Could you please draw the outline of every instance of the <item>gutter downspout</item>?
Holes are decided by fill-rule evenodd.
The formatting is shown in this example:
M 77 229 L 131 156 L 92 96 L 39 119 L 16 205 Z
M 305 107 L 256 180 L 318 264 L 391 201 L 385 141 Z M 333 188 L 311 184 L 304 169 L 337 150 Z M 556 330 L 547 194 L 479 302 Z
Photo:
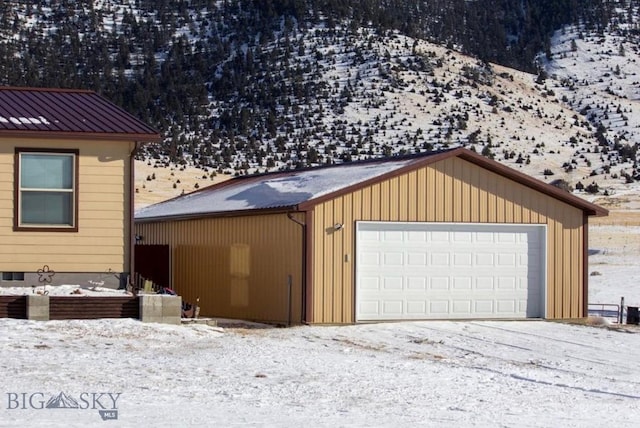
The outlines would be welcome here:
M 306 317 L 307 317 L 307 312 L 306 308 L 307 302 L 307 226 L 305 223 L 298 220 L 294 218 L 292 212 L 288 212 L 287 216 L 289 219 L 302 227 L 302 260 L 301 293 L 302 298 L 301 307 L 301 322 L 304 324 L 308 324 Z
M 135 241 L 134 237 L 135 235 L 134 230 L 135 226 L 134 222 L 135 214 L 135 161 L 134 159 L 142 144 L 141 142 L 136 141 L 130 154 L 129 161 L 129 228 L 128 232 L 129 254 L 129 274 L 128 285 L 133 285 L 135 269 Z M 133 293 L 136 294 L 135 287 L 132 286 Z

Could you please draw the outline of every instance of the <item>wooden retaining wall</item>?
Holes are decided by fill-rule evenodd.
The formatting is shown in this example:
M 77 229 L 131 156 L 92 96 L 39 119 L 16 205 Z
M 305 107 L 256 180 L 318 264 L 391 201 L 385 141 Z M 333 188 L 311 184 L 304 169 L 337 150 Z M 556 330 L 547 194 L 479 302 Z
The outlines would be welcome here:
M 0 318 L 6 318 L 27 319 L 27 296 L 14 296 L 8 295 L 6 296 L 0 296 Z
M 123 318 L 134 318 L 138 319 L 140 314 L 138 297 L 132 296 L 105 297 L 99 296 L 84 297 L 62 296 L 50 296 L 49 305 L 49 315 L 51 320 L 80 319 Z

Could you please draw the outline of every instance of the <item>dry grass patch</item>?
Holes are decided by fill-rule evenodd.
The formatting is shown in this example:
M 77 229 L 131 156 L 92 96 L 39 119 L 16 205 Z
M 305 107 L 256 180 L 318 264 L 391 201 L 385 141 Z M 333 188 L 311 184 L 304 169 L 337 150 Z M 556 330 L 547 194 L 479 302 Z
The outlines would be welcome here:
M 141 161 L 135 160 L 135 208 L 139 209 L 145 206 L 157 203 L 188 193 L 230 179 L 232 175 L 220 174 L 213 175 L 212 171 L 206 171 L 202 169 L 191 166 L 181 166 L 175 165 L 168 167 L 154 167 L 153 162 Z

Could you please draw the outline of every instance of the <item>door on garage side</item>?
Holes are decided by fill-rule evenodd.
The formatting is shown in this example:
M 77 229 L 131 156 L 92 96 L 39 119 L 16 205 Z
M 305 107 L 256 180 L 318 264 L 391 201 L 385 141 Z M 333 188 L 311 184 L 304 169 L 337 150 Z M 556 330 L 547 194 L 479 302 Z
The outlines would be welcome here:
M 545 316 L 545 247 L 546 225 L 417 223 L 383 222 L 358 222 L 356 234 L 356 321 L 439 319 L 497 319 L 540 318 Z

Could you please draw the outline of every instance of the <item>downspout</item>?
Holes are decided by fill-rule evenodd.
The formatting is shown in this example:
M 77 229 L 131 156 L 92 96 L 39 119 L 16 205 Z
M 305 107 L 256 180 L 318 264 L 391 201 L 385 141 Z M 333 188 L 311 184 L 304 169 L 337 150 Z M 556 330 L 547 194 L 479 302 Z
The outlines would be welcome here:
M 307 232 L 307 225 L 293 217 L 293 213 L 288 211 L 287 216 L 289 219 L 302 227 L 302 262 L 301 285 L 301 294 L 302 298 L 301 307 L 301 321 L 303 324 L 307 324 L 307 312 L 306 308 L 307 300 Z
M 128 234 L 129 250 L 129 274 L 128 285 L 133 285 L 133 276 L 135 272 L 135 245 L 134 232 L 135 224 L 134 226 L 135 210 L 135 161 L 134 159 L 140 148 L 142 143 L 136 141 L 129 157 L 129 226 Z M 135 287 L 132 288 L 135 294 Z
M 589 254 L 588 250 L 589 246 L 589 218 L 587 213 L 583 213 L 583 224 L 582 228 L 583 234 L 583 246 L 582 250 L 583 266 L 582 276 L 583 278 L 583 292 L 582 311 L 579 315 L 580 318 L 588 317 L 588 308 L 589 278 Z

